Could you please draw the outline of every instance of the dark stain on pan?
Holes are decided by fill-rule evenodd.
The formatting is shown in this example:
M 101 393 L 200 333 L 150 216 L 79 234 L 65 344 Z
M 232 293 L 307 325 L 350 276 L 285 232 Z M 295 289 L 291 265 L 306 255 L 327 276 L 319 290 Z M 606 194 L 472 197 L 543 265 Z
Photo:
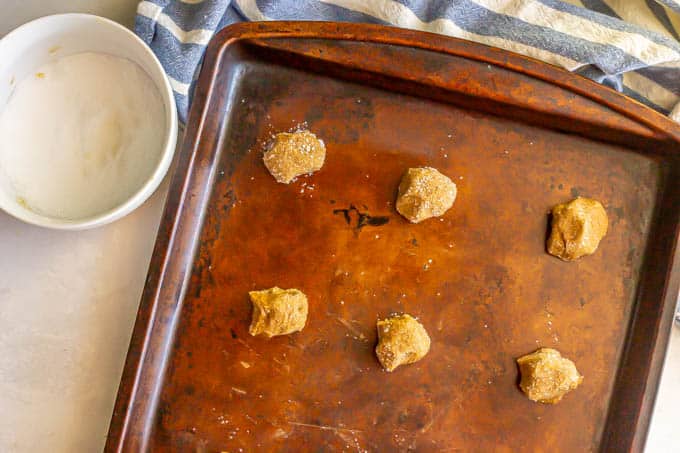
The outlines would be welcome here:
M 372 216 L 366 212 L 362 212 L 352 204 L 349 208 L 341 209 L 334 209 L 332 214 L 337 215 L 342 214 L 346 223 L 351 226 L 353 222 L 353 220 L 351 213 L 356 213 L 356 220 L 354 228 L 358 231 L 367 226 L 374 226 L 372 227 L 383 226 L 389 222 L 389 216 Z

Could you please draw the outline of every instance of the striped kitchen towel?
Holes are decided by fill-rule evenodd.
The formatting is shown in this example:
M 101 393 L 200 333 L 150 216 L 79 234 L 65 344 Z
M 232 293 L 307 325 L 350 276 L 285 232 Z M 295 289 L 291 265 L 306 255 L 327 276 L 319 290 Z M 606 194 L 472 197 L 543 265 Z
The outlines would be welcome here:
M 349 0 L 148 0 L 139 3 L 135 31 L 154 51 L 164 66 L 174 90 L 181 122 L 186 122 L 191 92 L 207 44 L 213 35 L 222 28 L 235 22 L 273 20 L 326 20 L 375 23 L 444 34 L 502 48 L 548 62 L 598 81 L 680 121 L 680 61 L 680 0 Z

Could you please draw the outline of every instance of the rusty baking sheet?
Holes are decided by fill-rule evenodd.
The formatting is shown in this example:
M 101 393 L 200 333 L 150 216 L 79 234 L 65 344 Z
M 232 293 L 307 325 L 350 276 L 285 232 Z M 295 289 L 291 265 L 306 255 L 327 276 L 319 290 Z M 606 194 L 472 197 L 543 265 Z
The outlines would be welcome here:
M 290 451 L 502 451 L 513 452 L 640 451 L 643 446 L 665 350 L 680 275 L 676 246 L 679 226 L 680 128 L 668 119 L 608 89 L 553 67 L 496 49 L 440 36 L 376 26 L 324 23 L 254 23 L 229 27 L 212 40 L 201 74 L 181 156 L 162 221 L 109 432 L 106 451 Z M 610 219 L 610 230 L 595 255 L 567 264 L 544 253 L 548 209 L 579 194 L 603 201 Z M 515 359 L 541 346 L 553 347 L 574 360 L 586 380 L 555 407 L 531 402 L 519 391 Z M 459 197 L 447 215 L 412 226 L 394 210 L 395 190 L 406 167 L 429 164 L 455 179 Z M 328 156 L 322 171 L 288 185 L 277 184 L 262 165 L 261 152 L 272 134 L 304 125 L 324 139 Z M 251 308 L 246 292 L 275 285 L 302 289 L 310 298 L 309 320 L 303 332 L 269 340 L 248 335 Z M 374 356 L 376 318 L 403 311 L 419 317 L 432 336 L 432 349 L 426 359 L 388 374 L 381 370 Z M 366 216 L 386 217 L 371 225 Z

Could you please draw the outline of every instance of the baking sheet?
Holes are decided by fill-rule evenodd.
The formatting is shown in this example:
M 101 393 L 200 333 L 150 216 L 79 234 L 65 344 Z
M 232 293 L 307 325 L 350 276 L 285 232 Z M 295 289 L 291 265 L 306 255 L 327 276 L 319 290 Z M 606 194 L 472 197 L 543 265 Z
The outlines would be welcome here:
M 523 58 L 469 43 L 405 31 L 393 33 L 395 44 L 366 42 L 385 40 L 379 27 L 327 24 L 253 24 L 234 27 L 214 42 L 201 78 L 179 168 L 167 206 L 110 433 L 107 449 L 169 451 L 466 451 L 587 451 L 641 447 L 665 342 L 656 329 L 672 320 L 672 294 L 677 294 L 677 265 L 670 274 L 678 228 L 677 128 L 659 115 L 590 82 Z M 549 208 L 579 195 L 603 201 L 611 226 L 595 255 L 566 264 L 544 253 Z M 515 359 L 539 347 L 554 347 L 576 362 L 585 382 L 555 407 L 532 403 L 518 390 Z M 395 190 L 406 167 L 435 166 L 459 185 L 457 202 L 443 217 L 412 226 L 394 211 Z M 275 183 L 261 162 L 261 153 L 273 133 L 306 126 L 326 142 L 328 156 L 322 170 L 287 186 Z M 307 326 L 301 333 L 269 340 L 247 335 L 251 307 L 246 292 L 276 285 L 302 289 L 311 301 Z M 407 312 L 418 317 L 430 333 L 433 348 L 424 360 L 389 374 L 381 370 L 374 356 L 376 319 L 394 312 Z M 368 216 L 386 217 L 388 222 L 374 226 L 360 221 Z

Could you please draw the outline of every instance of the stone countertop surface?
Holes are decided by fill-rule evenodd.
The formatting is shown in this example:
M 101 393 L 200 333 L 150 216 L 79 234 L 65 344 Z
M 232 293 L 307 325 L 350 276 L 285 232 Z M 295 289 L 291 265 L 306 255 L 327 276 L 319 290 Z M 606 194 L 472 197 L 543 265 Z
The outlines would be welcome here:
M 84 232 L 63 232 L 31 227 L 0 212 L 0 372 L 0 451 L 9 453 L 48 451 L 52 453 L 94 452 L 102 450 L 146 274 L 167 189 L 167 179 L 145 204 L 127 217 L 106 227 Z M 133 23 L 137 0 L 3 0 L 0 18 L 0 37 L 22 23 L 44 15 L 67 12 L 86 12 L 108 17 L 130 27 Z M 680 438 L 677 433 L 677 420 L 680 416 L 680 328 L 674 326 L 646 450 L 648 452 L 680 452 Z

